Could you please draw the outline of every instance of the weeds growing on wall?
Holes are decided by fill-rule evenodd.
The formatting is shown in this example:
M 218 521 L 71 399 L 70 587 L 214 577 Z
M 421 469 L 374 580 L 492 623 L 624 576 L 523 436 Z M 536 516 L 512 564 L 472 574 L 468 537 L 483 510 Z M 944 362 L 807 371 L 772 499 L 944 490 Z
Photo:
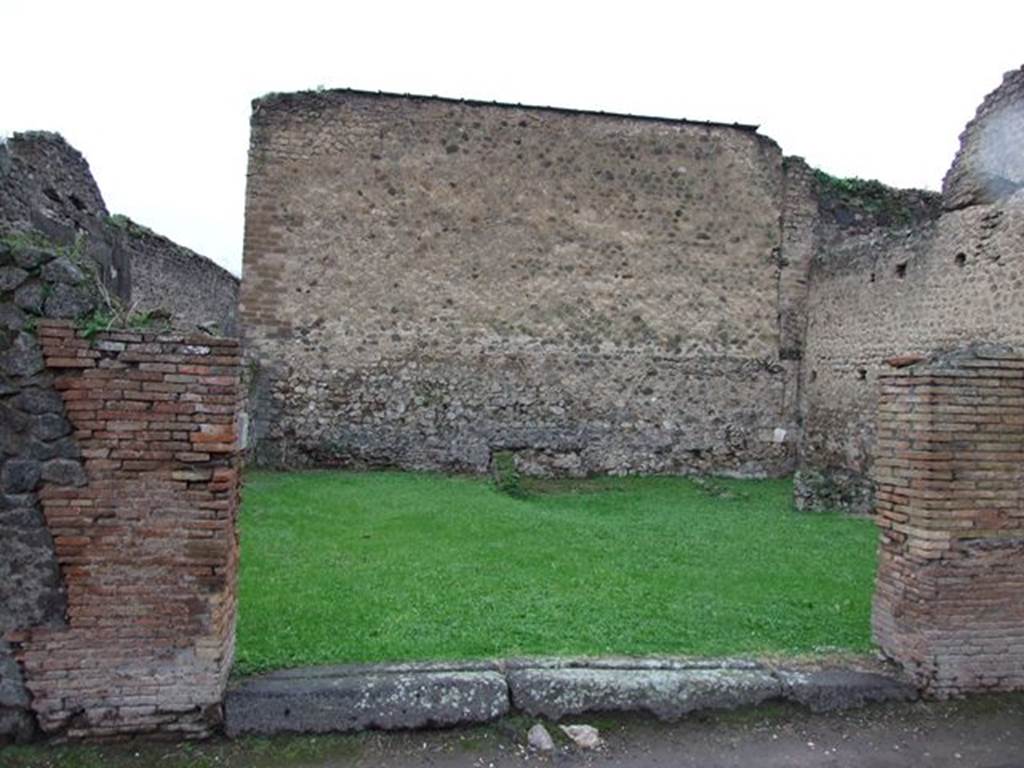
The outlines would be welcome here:
M 57 249 L 56 245 L 40 232 L 33 230 L 4 233 L 0 238 L 0 242 L 13 248 L 30 248 Z
M 89 289 L 98 297 L 100 306 L 76 320 L 77 327 L 89 338 L 100 332 L 119 329 L 132 330 L 166 330 L 170 328 L 171 315 L 164 310 L 137 311 L 134 305 L 126 306 L 108 289 L 94 262 L 85 255 L 87 235 L 80 232 L 72 244 L 58 244 L 39 231 L 30 230 L 5 233 L 0 236 L 0 242 L 13 248 L 40 249 L 54 253 L 57 258 L 65 257 L 81 271 L 89 285 Z M 34 333 L 38 318 L 31 317 L 23 329 Z M 51 294 L 53 289 L 49 283 L 42 286 L 43 301 Z M 39 274 L 41 267 L 37 266 L 29 270 L 31 274 Z
M 112 330 L 159 331 L 170 330 L 169 316 L 165 313 L 158 311 L 137 312 L 120 308 L 115 309 L 105 308 L 96 310 L 80 320 L 78 326 L 86 338 L 90 338 L 98 333 Z
M 877 180 L 868 180 L 855 177 L 842 178 L 834 176 L 815 168 L 814 177 L 818 186 L 819 194 L 826 199 L 834 200 L 847 207 L 865 212 L 885 224 L 904 225 L 912 222 L 915 215 L 915 207 L 912 203 L 907 191 L 892 188 Z M 920 200 L 927 204 L 931 202 L 932 193 L 919 192 Z
M 121 230 L 135 236 L 146 236 L 157 237 L 156 233 L 149 228 L 136 222 L 129 217 L 123 214 L 112 214 L 107 219 L 108 223 Z
M 85 256 L 86 235 L 80 232 L 73 245 L 65 247 L 49 245 L 60 255 L 64 255 L 85 274 L 91 288 L 99 298 L 100 306 L 77 320 L 77 326 L 87 339 L 98 333 L 113 330 L 169 330 L 171 315 L 164 310 L 137 311 L 135 305 L 127 306 L 116 296 L 111 293 L 93 261 Z

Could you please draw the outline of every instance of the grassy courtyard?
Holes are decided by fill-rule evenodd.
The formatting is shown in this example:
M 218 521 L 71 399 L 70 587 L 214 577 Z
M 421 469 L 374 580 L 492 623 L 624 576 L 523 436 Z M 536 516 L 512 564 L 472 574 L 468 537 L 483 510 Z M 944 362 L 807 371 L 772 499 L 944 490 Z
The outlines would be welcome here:
M 253 473 L 247 476 L 241 521 L 242 557 L 236 672 L 244 674 L 277 667 L 338 662 L 456 659 L 520 655 L 605 654 L 767 654 L 869 649 L 869 611 L 875 564 L 875 528 L 870 520 L 795 513 L 791 507 L 791 482 L 783 480 L 696 482 L 679 478 L 625 478 L 534 484 L 518 499 L 498 491 L 485 479 L 393 472 L 354 472 Z

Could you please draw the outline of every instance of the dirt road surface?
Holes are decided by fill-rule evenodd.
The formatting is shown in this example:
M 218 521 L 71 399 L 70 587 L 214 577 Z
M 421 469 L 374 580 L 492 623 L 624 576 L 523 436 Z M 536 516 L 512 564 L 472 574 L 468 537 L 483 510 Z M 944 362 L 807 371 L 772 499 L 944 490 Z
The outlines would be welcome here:
M 956 768 L 1024 768 L 1024 695 L 1003 695 L 957 701 L 880 705 L 842 714 L 816 715 L 792 706 L 775 706 L 703 716 L 666 724 L 641 716 L 581 717 L 573 721 L 599 727 L 604 743 L 597 751 L 574 747 L 553 723 L 545 723 L 557 743 L 554 753 L 538 753 L 526 747 L 526 732 L 536 720 L 516 716 L 484 727 L 438 731 L 213 740 L 199 744 L 176 744 L 133 741 L 106 745 L 40 745 L 0 750 L 0 766 L 15 768 L 48 768 L 52 766 L 122 768 L 236 767 L 329 768 L 348 766 L 363 768 L 521 768 L 528 766 L 635 768 L 808 768 L 854 766 L 861 768 L 945 767 Z

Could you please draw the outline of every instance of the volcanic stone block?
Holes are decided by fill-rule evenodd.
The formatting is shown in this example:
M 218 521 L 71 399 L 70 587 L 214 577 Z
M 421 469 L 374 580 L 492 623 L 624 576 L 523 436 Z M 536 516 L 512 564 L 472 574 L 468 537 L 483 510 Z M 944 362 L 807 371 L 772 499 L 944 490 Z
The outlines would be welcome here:
M 782 686 L 770 671 L 759 669 L 630 669 L 557 668 L 511 670 L 507 676 L 514 707 L 531 715 L 559 719 L 569 715 L 603 711 L 625 711 L 648 712 L 664 720 L 675 720 L 694 710 L 727 709 L 753 705 L 781 696 Z
M 292 676 L 266 676 L 240 685 L 228 691 L 225 703 L 225 725 L 228 734 L 296 732 L 302 733 L 356 731 L 372 728 L 389 730 L 439 726 L 450 726 L 491 721 L 509 712 L 508 689 L 504 678 L 495 671 L 405 672 L 310 677 L 305 679 Z

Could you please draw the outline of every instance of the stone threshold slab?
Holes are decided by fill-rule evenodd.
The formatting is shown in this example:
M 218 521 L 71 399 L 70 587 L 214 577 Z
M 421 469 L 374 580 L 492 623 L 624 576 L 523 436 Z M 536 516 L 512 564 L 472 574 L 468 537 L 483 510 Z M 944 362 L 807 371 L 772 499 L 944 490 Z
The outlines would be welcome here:
M 852 708 L 875 702 L 915 700 L 918 689 L 892 675 L 849 668 L 792 668 L 743 659 L 697 660 L 662 658 L 637 659 L 520 659 L 458 663 L 421 663 L 326 666 L 282 670 L 232 683 L 225 697 L 225 730 L 229 736 L 252 734 L 348 732 L 371 729 L 394 730 L 453 726 L 489 722 L 516 711 L 557 721 L 566 717 L 599 712 L 642 712 L 670 722 L 694 712 L 755 706 L 767 701 L 795 703 L 820 712 Z

